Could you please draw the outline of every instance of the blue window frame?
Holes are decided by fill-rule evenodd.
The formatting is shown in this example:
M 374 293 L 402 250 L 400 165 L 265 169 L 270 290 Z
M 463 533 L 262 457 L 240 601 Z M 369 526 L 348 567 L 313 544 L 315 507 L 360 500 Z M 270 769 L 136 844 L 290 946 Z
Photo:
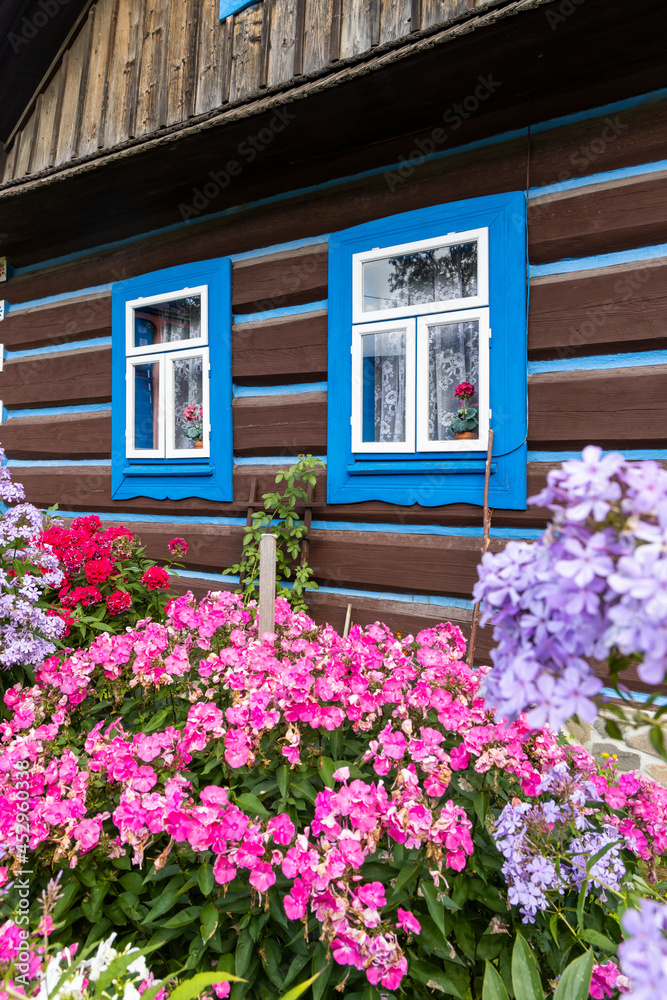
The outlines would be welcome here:
M 457 502 L 482 504 L 489 427 L 495 431 L 488 501 L 493 508 L 524 509 L 526 505 L 527 417 L 527 320 L 526 205 L 524 192 L 511 192 L 412 211 L 354 227 L 329 237 L 329 363 L 327 491 L 329 504 L 376 500 L 397 504 L 433 506 Z M 476 395 L 463 401 L 480 415 L 474 439 L 457 437 L 451 422 L 458 409 L 454 383 L 473 383 Z
M 112 294 L 112 499 L 126 499 L 139 496 L 175 500 L 192 497 L 228 502 L 232 497 L 231 274 L 231 261 L 225 258 L 172 267 L 113 284 Z
M 219 9 L 219 15 L 220 21 L 243 10 L 257 2 L 257 0 L 220 0 Z

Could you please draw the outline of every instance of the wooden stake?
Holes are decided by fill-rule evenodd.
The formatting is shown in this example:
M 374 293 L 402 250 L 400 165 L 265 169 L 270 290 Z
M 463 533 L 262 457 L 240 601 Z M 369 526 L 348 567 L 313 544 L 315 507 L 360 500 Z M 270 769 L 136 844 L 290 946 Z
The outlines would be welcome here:
M 259 603 L 259 618 L 258 635 L 260 639 L 267 632 L 273 633 L 275 629 L 276 547 L 277 538 L 276 534 L 264 533 L 260 539 Z
M 346 616 L 345 621 L 343 633 L 343 638 L 347 637 L 349 633 L 350 628 L 351 624 L 351 619 L 352 605 L 350 602 L 347 606 Z
M 485 472 L 483 520 L 483 533 L 482 556 L 488 551 L 491 520 L 491 512 L 489 508 L 488 500 L 494 432 L 490 428 Z M 477 629 L 480 609 L 480 603 L 476 602 L 473 611 L 471 633 L 468 651 L 468 666 L 472 667 Z

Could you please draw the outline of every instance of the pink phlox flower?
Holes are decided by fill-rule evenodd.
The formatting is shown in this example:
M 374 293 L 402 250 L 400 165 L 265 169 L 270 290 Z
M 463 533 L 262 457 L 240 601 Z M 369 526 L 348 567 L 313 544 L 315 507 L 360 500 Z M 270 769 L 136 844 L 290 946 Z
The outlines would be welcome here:
M 421 931 L 421 926 L 419 922 L 415 917 L 411 911 L 403 909 L 399 907 L 397 911 L 397 915 L 398 919 L 397 926 L 401 928 L 405 933 L 410 933 L 419 934 Z
M 282 813 L 270 819 L 267 825 L 267 832 L 277 844 L 287 845 L 293 840 L 296 831 L 294 825 L 287 814 Z

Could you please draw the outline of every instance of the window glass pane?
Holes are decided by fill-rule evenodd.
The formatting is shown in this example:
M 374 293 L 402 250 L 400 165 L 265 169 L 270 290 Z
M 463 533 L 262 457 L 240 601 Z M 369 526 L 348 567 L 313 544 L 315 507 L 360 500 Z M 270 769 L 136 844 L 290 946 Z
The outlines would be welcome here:
M 362 440 L 366 442 L 404 442 L 406 430 L 406 336 L 404 329 L 376 334 L 362 335 Z
M 201 295 L 194 295 L 166 302 L 134 308 L 134 347 L 151 346 L 157 344 L 191 340 L 201 336 Z
M 365 262 L 363 266 L 363 311 L 366 312 L 477 296 L 477 271 L 478 263 L 477 242 L 473 242 L 437 248 Z
M 428 439 L 432 441 L 455 440 L 457 431 L 479 437 L 477 413 L 479 377 L 479 321 L 441 324 L 428 327 L 428 372 L 429 416 Z M 472 394 L 466 393 L 467 386 L 475 389 Z M 454 393 L 463 384 L 458 395 Z
M 179 449 L 198 449 L 202 447 L 203 437 L 203 356 L 189 358 L 173 361 L 174 380 L 174 448 Z
M 159 417 L 158 413 L 159 393 L 159 362 L 134 365 L 134 449 L 156 450 L 159 446 Z

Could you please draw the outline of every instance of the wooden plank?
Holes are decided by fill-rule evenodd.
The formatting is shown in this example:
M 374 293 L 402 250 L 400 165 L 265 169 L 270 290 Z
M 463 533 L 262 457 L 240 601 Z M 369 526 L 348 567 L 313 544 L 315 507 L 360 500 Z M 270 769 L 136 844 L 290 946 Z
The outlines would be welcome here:
M 267 86 L 272 87 L 288 79 L 292 76 L 294 61 L 294 52 L 296 29 L 296 10 L 294 0 L 275 0 L 274 4 L 267 79 Z
M 370 49 L 371 45 L 371 0 L 343 0 L 342 13 L 341 40 L 341 58 L 348 58 L 359 54 Z
M 34 167 L 36 156 L 39 133 L 40 122 L 42 111 L 44 96 L 41 92 L 37 97 L 35 104 L 34 117 L 35 122 L 32 140 L 30 144 L 30 153 L 26 169 L 26 174 L 29 175 L 35 172 Z
M 62 70 L 60 67 L 41 96 L 41 106 L 39 115 L 33 162 L 33 169 L 36 173 L 53 165 L 53 160 L 51 155 L 55 114 Z
M 259 90 L 261 65 L 260 58 L 263 12 L 263 4 L 257 2 L 233 18 L 233 47 L 231 59 L 231 70 L 229 96 L 231 102 L 240 101 Z
M 105 54 L 100 49 L 100 72 L 104 65 L 103 85 L 101 93 L 101 104 L 99 114 L 99 123 L 97 129 L 97 148 L 102 148 L 105 144 L 107 129 L 107 122 L 109 115 L 110 85 L 111 70 L 114 63 L 114 57 L 118 44 L 118 25 L 120 0 L 105 0 L 106 3 L 111 3 L 110 12 L 110 21 L 108 35 L 108 43 Z M 92 152 L 96 148 L 93 143 Z M 93 116 L 96 110 L 92 108 Z
M 250 313 L 323 300 L 327 298 L 328 276 L 328 246 L 324 244 L 316 247 L 305 247 L 296 252 L 240 262 L 234 265 L 232 273 L 232 306 L 236 313 Z
M 306 0 L 296 0 L 295 23 L 295 38 L 294 49 L 293 76 L 298 77 L 302 75 L 303 71 L 305 36 L 306 4 Z
M 107 402 L 111 395 L 111 348 L 92 348 L 54 354 L 46 354 L 14 361 L 6 361 L 0 379 L 3 403 L 10 408 L 19 408 L 66 403 L 73 404 Z
M 321 454 L 326 451 L 327 430 L 326 425 L 327 395 L 323 391 L 305 394 L 238 398 L 233 401 L 234 441 L 234 453 L 238 455 L 296 455 L 302 453 Z
M 66 343 L 78 339 L 110 335 L 111 329 L 111 296 L 107 293 L 100 295 L 33 309 L 22 312 L 10 312 L 3 321 L 1 330 L 3 346 L 8 350 L 29 349 Z
M 568 124 L 559 128 L 531 134 L 530 182 L 534 186 L 547 186 L 561 181 L 644 163 L 662 160 L 665 155 L 665 122 L 667 118 L 667 101 L 656 101 Z
M 303 73 L 307 74 L 315 71 L 327 65 L 330 59 L 332 0 L 307 0 L 304 39 Z
M 108 49 L 111 42 L 110 32 L 113 7 L 113 0 L 99 0 L 91 10 L 91 41 L 88 68 L 84 79 L 82 113 L 77 147 L 78 155 L 84 156 L 96 151 L 101 140 L 99 130 L 107 68 Z
M 94 38 L 95 3 L 89 11 L 82 31 L 86 36 L 85 50 L 81 70 L 81 91 L 77 105 L 77 113 L 74 134 L 72 156 L 80 156 L 81 137 L 83 132 L 83 116 L 85 108 L 86 96 Z
M 26 123 L 24 128 L 15 140 L 18 144 L 18 149 L 16 161 L 15 177 L 24 177 L 27 173 L 29 164 L 32 154 L 33 143 L 35 138 L 36 118 L 34 113 Z
M 529 244 L 529 256 L 532 263 L 544 263 L 565 258 L 580 257 L 624 250 L 664 242 L 667 225 L 667 172 L 646 177 L 630 178 L 538 198 L 530 202 L 528 214 Z
M 667 364 L 647 367 L 594 371 L 572 371 L 534 375 L 529 378 L 529 448 L 577 448 L 592 443 L 608 448 L 625 447 L 663 447 L 667 422 Z
M 456 17 L 460 16 L 476 5 L 470 0 L 422 0 L 421 19 L 421 27 L 424 28 L 443 23 L 452 20 Z
M 273 30 L 273 25 L 272 25 L 275 0 L 263 0 L 263 13 L 259 57 L 260 71 L 259 88 L 266 88 L 268 80 L 270 47 L 271 47 L 271 37 Z
M 203 0 L 200 13 L 195 114 L 200 114 L 217 108 L 228 101 L 233 27 L 233 21 L 228 18 L 221 21 L 219 17 L 219 0 Z
M 415 593 L 446 594 L 469 597 L 477 578 L 476 568 L 480 558 L 480 539 L 448 535 L 425 535 L 396 532 L 364 532 L 314 529 L 310 536 L 310 564 L 318 581 L 327 586 L 354 586 L 383 587 Z M 506 543 L 492 538 L 490 545 L 490 551 L 499 551 Z
M 138 35 L 141 24 L 141 5 L 121 2 L 118 6 L 114 42 L 109 69 L 105 132 L 103 145 L 108 148 L 127 139 L 129 134 L 129 117 L 132 96 L 135 94 L 138 51 Z
M 327 316 L 325 311 L 304 318 L 284 317 L 270 323 L 249 323 L 234 327 L 232 335 L 232 375 L 235 380 L 243 380 L 244 384 L 266 384 L 266 379 L 281 376 L 309 375 L 313 378 L 325 378 L 328 366 L 327 351 Z
M 667 329 L 664 322 L 667 311 L 667 262 L 656 260 L 623 265 L 592 272 L 549 276 L 531 281 L 528 335 L 528 351 L 531 358 L 558 358 L 577 357 L 606 351 L 655 349 L 667 346 Z
M 85 81 L 82 77 L 88 54 L 91 28 L 91 21 L 88 17 L 70 47 L 60 120 L 55 160 L 56 163 L 63 163 L 73 158 L 77 151 L 77 123 L 81 121 L 82 105 L 85 98 Z
M 402 38 L 414 29 L 411 24 L 412 10 L 412 0 L 382 0 L 381 7 L 380 43 Z
M 3 183 L 14 179 L 16 168 L 16 160 L 19 147 L 18 136 L 16 136 L 13 141 L 10 147 L 6 152 L 6 158 L 4 163 L 2 176 L 3 178 Z
M 49 459 L 64 457 L 72 459 L 108 459 L 111 453 L 111 421 L 109 413 L 93 413 L 89 414 L 64 414 L 25 418 L 17 417 L 8 420 L 1 425 L 3 446 L 11 458 L 28 460 Z M 79 481 L 82 470 L 75 470 L 78 474 L 74 482 L 72 491 L 77 503 L 81 502 Z M 48 485 L 46 492 L 52 495 L 53 485 Z M 62 506 L 63 500 L 53 500 Z
M 144 6 L 141 43 L 140 70 L 138 79 L 133 134 L 139 136 L 155 131 L 163 124 L 161 111 L 164 88 L 166 33 L 168 22 L 168 10 L 165 0 L 146 0 Z

